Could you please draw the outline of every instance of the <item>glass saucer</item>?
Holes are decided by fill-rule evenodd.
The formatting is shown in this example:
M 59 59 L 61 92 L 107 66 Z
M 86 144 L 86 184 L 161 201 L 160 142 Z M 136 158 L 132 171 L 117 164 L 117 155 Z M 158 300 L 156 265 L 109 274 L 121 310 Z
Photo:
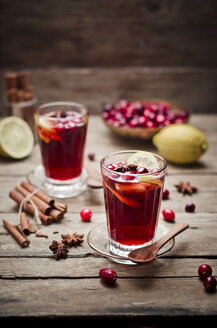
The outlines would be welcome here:
M 44 192 L 53 197 L 60 198 L 67 198 L 74 197 L 78 195 L 87 190 L 87 186 L 86 181 L 88 175 L 86 169 L 83 168 L 82 173 L 79 177 L 70 180 L 66 182 L 63 181 L 50 179 L 45 176 L 44 169 L 42 165 L 39 165 L 34 169 L 27 174 L 27 178 L 30 183 Z
M 124 256 L 120 256 L 112 254 L 109 249 L 109 244 L 108 239 L 109 239 L 107 230 L 107 226 L 106 222 L 105 222 L 98 225 L 91 230 L 89 232 L 87 236 L 87 241 L 90 247 L 98 253 L 113 260 L 113 261 L 124 264 L 134 265 L 138 265 L 138 263 L 136 263 L 130 260 L 126 257 Z M 173 239 L 167 242 L 159 251 L 157 255 L 158 258 L 172 249 L 175 243 L 175 238 L 173 238 Z M 155 239 L 154 237 L 154 242 L 155 242 L 165 235 L 168 231 L 166 228 L 161 225 L 159 225 L 157 231 Z

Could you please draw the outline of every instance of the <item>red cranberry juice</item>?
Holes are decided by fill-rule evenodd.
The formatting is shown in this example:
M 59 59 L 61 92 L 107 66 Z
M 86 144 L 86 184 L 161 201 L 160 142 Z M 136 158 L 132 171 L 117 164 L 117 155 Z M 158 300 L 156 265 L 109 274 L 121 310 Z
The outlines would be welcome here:
M 86 137 L 87 125 L 87 117 L 81 117 L 78 113 L 70 112 L 66 112 L 62 113 L 58 112 L 53 112 L 43 116 L 43 123 L 37 125 L 39 140 L 42 156 L 42 161 L 45 169 L 45 173 L 47 177 L 58 180 L 68 180 L 77 177 L 81 174 L 82 170 L 83 155 Z
M 118 243 L 130 246 L 142 245 L 143 244 L 149 242 L 154 238 L 160 205 L 164 178 L 154 180 L 153 183 L 141 182 L 123 182 L 111 179 L 110 177 L 104 177 L 104 193 L 106 213 L 107 217 L 108 229 L 111 239 Z

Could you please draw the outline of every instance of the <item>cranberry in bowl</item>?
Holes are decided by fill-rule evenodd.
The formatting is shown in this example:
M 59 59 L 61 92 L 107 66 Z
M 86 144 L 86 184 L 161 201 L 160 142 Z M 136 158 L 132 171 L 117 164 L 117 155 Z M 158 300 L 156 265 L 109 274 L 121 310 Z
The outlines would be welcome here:
M 130 102 L 126 100 L 121 100 L 114 104 L 106 104 L 103 108 L 101 115 L 104 122 L 109 129 L 118 134 L 124 136 L 134 137 L 146 139 L 150 139 L 162 128 L 166 126 L 171 124 L 182 123 L 187 123 L 189 116 L 189 111 L 182 106 L 165 101 L 161 100 L 146 100 Z

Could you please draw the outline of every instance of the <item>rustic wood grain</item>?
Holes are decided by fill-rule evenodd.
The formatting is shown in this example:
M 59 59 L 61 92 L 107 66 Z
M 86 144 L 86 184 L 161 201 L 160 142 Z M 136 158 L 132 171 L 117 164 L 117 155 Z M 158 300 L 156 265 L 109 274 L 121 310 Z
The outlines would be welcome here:
M 78 232 L 79 233 L 84 233 L 84 242 L 81 246 L 70 248 L 69 257 L 88 257 L 99 256 L 95 251 L 91 249 L 87 243 L 87 238 L 88 232 L 99 224 L 106 222 L 104 209 L 101 213 L 94 213 L 93 217 L 90 223 L 82 222 L 80 217 L 79 212 L 67 213 L 61 223 L 48 226 L 40 225 L 36 227 L 42 232 L 47 234 L 49 238 L 37 238 L 33 233 L 28 237 L 30 241 L 30 245 L 28 248 L 22 249 L 5 229 L 2 225 L 2 219 L 0 222 L 0 233 L 1 237 L 0 248 L 0 256 L 9 257 L 17 256 L 24 257 L 53 257 L 52 253 L 49 249 L 49 245 L 51 244 L 53 239 L 60 241 L 61 239 L 61 234 Z M 176 243 L 174 247 L 169 253 L 165 254 L 166 257 L 213 257 L 217 258 L 217 254 L 213 251 L 213 247 L 217 242 L 217 236 L 213 233 L 217 228 L 216 215 L 217 209 L 214 213 L 200 212 L 193 213 L 177 212 L 175 206 L 171 207 L 167 206 L 176 211 L 176 222 L 187 222 L 190 226 L 188 230 L 176 237 Z M 8 213 L 3 215 L 11 224 L 19 224 L 18 216 L 14 213 Z M 165 222 L 160 213 L 159 223 L 169 230 L 173 227 L 173 224 Z M 54 231 L 58 231 L 58 234 L 53 234 Z M 162 204 L 162 208 L 164 208 L 165 204 Z
M 213 292 L 209 297 L 204 297 L 204 289 L 198 278 L 171 278 L 155 279 L 148 278 L 144 279 L 119 279 L 117 288 L 109 288 L 101 284 L 100 279 L 92 279 L 84 278 L 80 285 L 76 279 L 54 279 L 30 280 L 26 279 L 18 280 L 5 280 L 1 281 L 1 289 L 3 294 L 8 296 L 2 300 L 1 315 L 8 316 L 20 316 L 27 312 L 29 316 L 72 316 L 110 316 L 114 317 L 120 315 L 124 317 L 133 315 L 140 316 L 145 316 L 148 314 L 164 316 L 169 312 L 171 316 L 180 315 L 197 315 L 201 314 L 216 315 L 216 296 Z
M 216 113 L 217 103 L 216 95 L 217 81 L 217 69 L 187 67 L 176 67 L 172 68 L 164 67 L 134 67 L 130 68 L 87 68 L 79 69 L 75 68 L 61 69 L 56 68 L 36 69 L 29 69 L 30 81 L 34 85 L 39 105 L 47 102 L 61 100 L 81 102 L 86 105 L 91 113 L 100 113 L 105 103 L 114 103 L 124 98 L 131 100 L 136 100 L 152 98 L 164 99 L 187 107 L 191 112 L 202 113 Z M 4 99 L 4 90 L 5 88 L 3 76 L 4 72 L 0 72 L 1 109 L 0 114 L 6 114 Z
M 97 327 L 111 320 L 113 324 L 117 320 L 128 327 L 133 324 L 139 327 L 150 326 L 177 325 L 177 321 L 186 323 L 209 322 L 217 317 L 216 293 L 206 293 L 197 273 L 200 264 L 205 263 L 212 265 L 214 277 L 217 271 L 216 253 L 217 235 L 217 203 L 216 128 L 217 124 L 216 115 L 192 115 L 192 123 L 205 131 L 209 144 L 209 149 L 196 165 L 186 167 L 169 164 L 165 185 L 171 192 L 168 200 L 162 201 L 161 210 L 166 207 L 175 210 L 177 223 L 183 221 L 189 223 L 189 229 L 177 236 L 175 245 L 171 251 L 150 263 L 140 265 L 128 266 L 116 263 L 98 254 L 89 247 L 86 240 L 88 232 L 97 225 L 106 221 L 102 190 L 89 190 L 78 197 L 64 200 L 68 207 L 68 211 L 61 222 L 48 226 L 35 224 L 40 231 L 47 234 L 48 238 L 37 238 L 33 233 L 28 237 L 31 242 L 28 248 L 22 249 L 2 225 L 3 218 L 14 224 L 18 224 L 18 208 L 8 196 L 9 191 L 24 179 L 27 172 L 40 163 L 39 151 L 37 145 L 29 158 L 21 161 L 11 161 L 0 158 L 0 278 L 1 293 L 0 298 L 0 317 L 8 323 L 13 319 L 62 319 L 71 320 L 78 325 L 85 321 L 97 323 Z M 87 141 L 86 152 L 95 152 L 97 147 L 96 161 L 91 164 L 99 170 L 99 161 L 106 153 L 117 150 L 133 148 L 156 151 L 150 142 L 128 140 L 112 135 L 100 121 L 100 117 L 91 115 Z M 53 239 L 61 240 L 61 233 L 76 232 L 84 233 L 84 244 L 70 248 L 68 259 L 55 260 L 49 246 Z M 102 267 L 114 268 L 118 275 L 116 288 L 109 288 L 100 281 L 98 274 Z M 174 185 L 181 180 L 189 181 L 198 188 L 198 192 L 191 196 L 178 193 Z M 94 212 L 90 223 L 81 221 L 79 213 L 82 207 L 90 207 Z M 194 202 L 196 206 L 196 213 L 186 213 L 184 207 L 188 202 Z M 174 224 L 164 221 L 160 213 L 159 223 L 170 229 Z
M 64 67 L 127 66 L 159 65 L 168 66 L 202 66 L 216 67 L 216 36 L 217 26 L 216 21 L 217 9 L 216 2 L 211 0 L 204 2 L 181 0 L 175 2 L 150 0 L 142 1 L 137 0 L 124 2 L 120 0 L 112 3 L 97 0 L 91 1 L 54 1 L 47 0 L 39 5 L 33 1 L 1 1 L 1 56 L 1 67 L 36 67 L 59 66 Z
M 26 278 L 43 279 L 49 278 L 50 279 L 80 278 L 81 276 L 84 278 L 99 278 L 99 270 L 104 267 L 108 267 L 118 272 L 118 278 L 161 278 L 168 277 L 185 278 L 198 277 L 197 269 L 204 260 L 204 258 L 159 258 L 152 262 L 141 265 L 133 265 L 127 266 L 116 263 L 105 258 L 100 257 L 96 257 L 68 258 L 64 261 L 57 261 L 52 258 L 31 258 L 25 257 L 21 259 L 16 257 L 4 258 L 0 258 L 0 277 L 3 279 L 22 279 Z M 212 266 L 213 269 L 216 273 L 217 267 L 216 259 L 206 259 L 206 263 Z

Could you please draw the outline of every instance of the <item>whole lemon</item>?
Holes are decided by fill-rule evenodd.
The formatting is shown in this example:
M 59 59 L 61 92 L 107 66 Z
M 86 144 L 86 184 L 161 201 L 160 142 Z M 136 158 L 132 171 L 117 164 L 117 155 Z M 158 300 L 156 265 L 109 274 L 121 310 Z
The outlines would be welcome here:
M 152 140 L 154 145 L 156 146 L 160 154 L 167 160 L 175 163 L 182 164 L 187 164 L 192 163 L 198 160 L 208 147 L 208 143 L 204 134 L 197 128 L 189 124 L 173 124 L 163 128 L 163 129 L 154 136 Z

